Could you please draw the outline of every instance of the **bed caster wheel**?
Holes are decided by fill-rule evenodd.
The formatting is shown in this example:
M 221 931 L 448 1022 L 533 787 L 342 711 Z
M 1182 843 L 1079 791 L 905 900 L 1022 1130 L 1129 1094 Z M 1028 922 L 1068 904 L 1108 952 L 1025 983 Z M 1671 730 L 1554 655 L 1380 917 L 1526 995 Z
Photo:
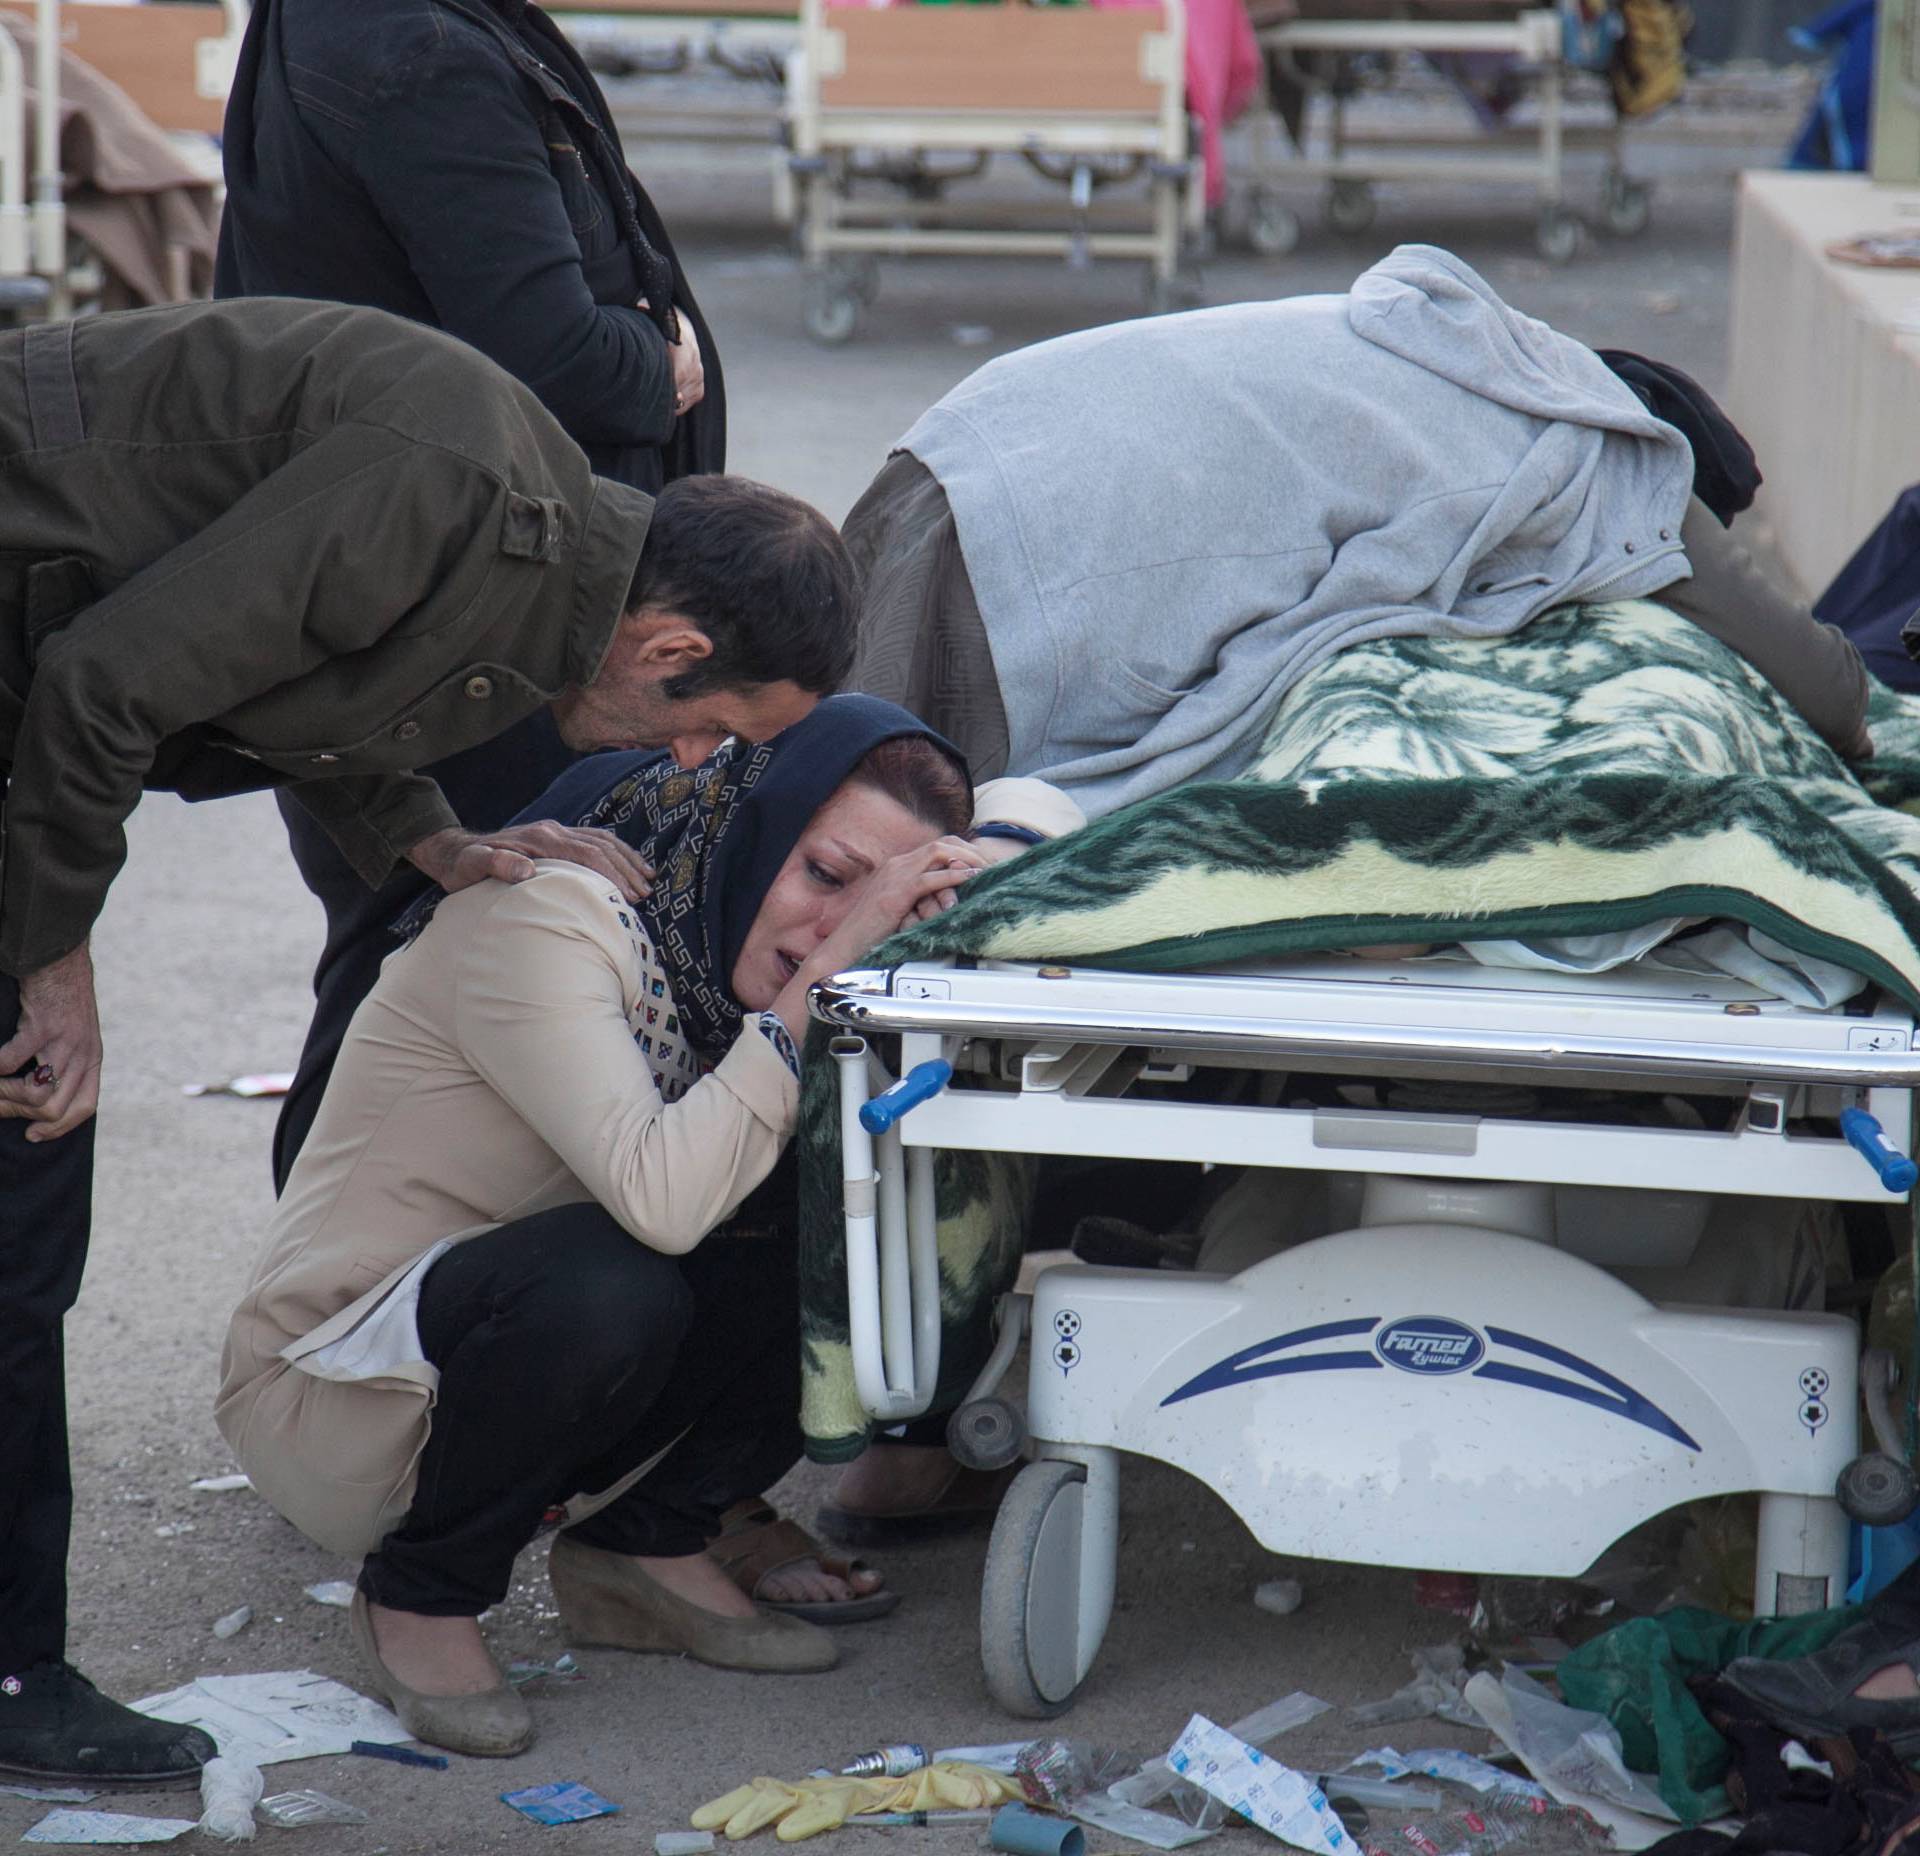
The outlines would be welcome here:
M 1335 179 L 1330 184 L 1323 203 L 1323 216 L 1328 227 L 1339 234 L 1363 234 L 1373 225 L 1378 208 L 1372 185 L 1366 181 L 1351 179 Z
M 1550 207 L 1542 211 L 1536 230 L 1536 248 L 1543 257 L 1554 263 L 1564 263 L 1572 259 L 1580 246 L 1581 226 L 1576 217 L 1562 208 Z
M 986 1471 L 1002 1469 L 1019 1459 L 1026 1445 L 1026 1427 L 1022 1415 L 1011 1403 L 998 1397 L 984 1397 L 962 1405 L 950 1417 L 946 1432 L 949 1451 L 965 1468 Z
M 858 293 L 839 279 L 830 276 L 816 281 L 809 289 L 803 313 L 804 327 L 813 340 L 826 345 L 840 345 L 851 339 L 859 324 L 863 303 Z
M 984 1566 L 981 1602 L 981 1652 L 987 1687 L 993 1701 L 1015 1717 L 1040 1720 L 1061 1714 L 1075 1701 L 1085 1677 L 1078 1645 L 1079 1584 L 1086 1471 L 1080 1464 L 1045 1459 L 1030 1464 L 1014 1479 L 996 1517 Z
M 1619 173 L 1611 173 L 1607 178 L 1603 199 L 1603 219 L 1609 231 L 1621 237 L 1637 236 L 1646 230 L 1650 220 L 1651 190 L 1647 183 L 1633 180 Z
M 1836 1499 L 1849 1518 L 1863 1526 L 1882 1527 L 1896 1525 L 1906 1520 L 1920 1504 L 1920 1482 L 1907 1464 L 1881 1451 L 1872 1451 L 1855 1458 L 1840 1474 L 1836 1486 Z
M 1256 191 L 1249 200 L 1246 236 L 1251 249 L 1261 256 L 1275 258 L 1287 255 L 1297 247 L 1302 234 L 1301 223 L 1297 215 L 1275 196 L 1265 191 Z

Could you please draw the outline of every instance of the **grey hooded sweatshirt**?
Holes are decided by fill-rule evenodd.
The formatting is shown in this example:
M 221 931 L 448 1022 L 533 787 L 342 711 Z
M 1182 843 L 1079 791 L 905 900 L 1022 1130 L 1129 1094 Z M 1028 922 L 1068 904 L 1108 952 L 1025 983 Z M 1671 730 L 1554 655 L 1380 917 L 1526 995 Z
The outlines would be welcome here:
M 1443 249 L 1403 245 L 1339 296 L 1307 296 L 1113 325 L 1038 344 L 986 364 L 923 416 L 900 443 L 941 482 L 950 503 L 1007 711 L 1010 771 L 1061 784 L 1094 816 L 1193 778 L 1228 778 L 1248 766 L 1285 691 L 1336 649 L 1385 635 L 1504 636 L 1555 604 L 1652 594 L 1691 572 L 1679 538 L 1694 473 L 1691 449 L 1587 348 L 1505 305 L 1473 270 Z

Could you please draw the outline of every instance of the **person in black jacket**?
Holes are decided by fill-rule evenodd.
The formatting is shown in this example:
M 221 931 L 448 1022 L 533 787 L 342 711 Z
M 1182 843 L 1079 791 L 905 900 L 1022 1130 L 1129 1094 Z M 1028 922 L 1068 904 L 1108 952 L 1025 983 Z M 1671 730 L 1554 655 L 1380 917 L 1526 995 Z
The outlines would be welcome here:
M 255 0 L 225 120 L 226 197 L 215 294 L 301 296 L 376 306 L 444 329 L 480 350 L 532 389 L 601 474 L 651 494 L 676 477 L 725 469 L 725 393 L 714 348 L 657 211 L 629 172 L 601 90 L 550 18 L 519 0 Z M 283 802 L 294 858 L 327 912 L 327 940 L 315 976 L 316 1014 L 274 1138 L 274 1181 L 282 1185 L 313 1118 L 347 1024 L 391 947 L 387 926 L 423 884 L 412 874 L 370 891 L 304 814 Z M 494 831 L 544 788 L 571 760 L 544 714 L 428 769 L 468 829 Z

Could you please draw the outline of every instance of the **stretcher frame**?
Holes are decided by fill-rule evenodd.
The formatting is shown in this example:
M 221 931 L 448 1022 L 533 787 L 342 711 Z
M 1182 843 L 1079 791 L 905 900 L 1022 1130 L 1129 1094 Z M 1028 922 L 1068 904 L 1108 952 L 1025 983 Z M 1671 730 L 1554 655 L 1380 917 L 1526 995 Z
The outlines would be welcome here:
M 1118 1460 L 1127 1452 L 1159 1458 L 1208 1481 L 1269 1550 L 1371 1563 L 1570 1577 L 1634 1525 L 1699 1495 L 1760 1494 L 1755 1610 L 1764 1616 L 1837 1603 L 1846 1578 L 1848 1478 L 1899 1466 L 1859 1451 L 1860 1336 L 1841 1315 L 1658 1305 L 1542 1232 L 1473 1213 L 1425 1224 L 1372 1220 L 1302 1243 L 1231 1277 L 1078 1266 L 1043 1270 L 1030 1297 L 1007 1298 L 997 1345 L 948 1427 L 957 1454 L 983 1468 L 1030 1452 L 997 1521 L 983 1580 L 982 1651 L 990 1692 L 1014 1714 L 1046 1717 L 1072 1704 L 1098 1655 L 1116 1589 Z M 1020 963 L 923 963 L 842 973 L 812 989 L 810 1010 L 837 1033 L 852 1363 L 859 1400 L 876 1423 L 896 1423 L 928 1410 L 940 1378 L 941 1318 L 933 1159 L 939 1149 L 1182 1160 L 1349 1175 L 1449 1196 L 1585 1185 L 1755 1198 L 1887 1203 L 1893 1177 L 1821 1127 L 1850 1107 L 1876 1118 L 1894 1149 L 1910 1143 L 1920 1057 L 1913 1013 L 1884 997 L 1823 1013 L 1790 1006 L 1723 976 L 1545 974 L 1322 958 L 1187 974 L 1131 974 Z M 1295 1108 L 1136 1093 L 1136 1084 L 1198 1068 L 1366 1077 L 1433 1077 L 1728 1098 L 1724 1129 L 1364 1108 Z M 1381 1373 L 1417 1321 L 1427 1343 L 1473 1350 L 1456 1378 Z M 1024 1421 L 996 1392 L 1027 1332 L 1033 1336 Z
M 805 323 L 815 339 L 832 344 L 850 339 L 876 291 L 880 256 L 1045 255 L 1079 266 L 1104 258 L 1145 260 L 1152 308 L 1169 308 L 1191 299 L 1181 272 L 1185 246 L 1201 227 L 1205 200 L 1188 135 L 1184 0 L 1121 9 L 1035 6 L 1019 0 L 964 6 L 829 7 L 826 0 L 802 0 L 800 48 L 789 67 L 788 136 L 800 248 L 809 273 Z M 1021 155 L 1065 184 L 1064 207 L 948 200 L 947 180 L 968 177 L 1001 155 Z M 1109 203 L 1094 197 L 1115 160 L 1145 177 L 1146 201 Z M 859 194 L 864 165 L 878 160 L 905 183 Z M 940 158 L 969 164 L 943 175 Z
M 1537 196 L 1536 245 L 1553 262 L 1569 261 L 1579 249 L 1582 223 L 1566 204 L 1565 155 L 1571 146 L 1598 146 L 1607 154 L 1600 213 L 1608 229 L 1620 236 L 1638 235 L 1649 224 L 1651 189 L 1626 171 L 1620 122 L 1599 130 L 1573 130 L 1566 123 L 1563 24 L 1554 6 L 1533 4 L 1504 19 L 1297 20 L 1267 25 L 1256 34 L 1263 50 L 1285 64 L 1311 95 L 1327 96 L 1329 151 L 1325 156 L 1282 156 L 1277 119 L 1271 110 L 1256 111 L 1251 123 L 1247 191 L 1249 237 L 1268 256 L 1292 250 L 1302 233 L 1298 218 L 1278 197 L 1275 184 L 1290 177 L 1325 181 L 1322 216 L 1333 231 L 1358 234 L 1373 224 L 1375 182 L 1495 182 L 1531 187 Z M 1534 73 L 1539 112 L 1537 127 L 1387 141 L 1351 127 L 1347 95 L 1318 84 L 1298 59 L 1305 54 L 1495 53 L 1513 56 Z

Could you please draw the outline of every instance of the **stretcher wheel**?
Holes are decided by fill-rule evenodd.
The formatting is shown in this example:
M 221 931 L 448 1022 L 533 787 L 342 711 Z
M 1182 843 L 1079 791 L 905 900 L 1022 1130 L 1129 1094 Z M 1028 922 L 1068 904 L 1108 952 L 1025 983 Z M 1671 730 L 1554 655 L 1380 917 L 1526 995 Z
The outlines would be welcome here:
M 987 1471 L 1002 1469 L 1019 1459 L 1026 1445 L 1026 1427 L 1022 1415 L 1007 1401 L 997 1397 L 986 1397 L 963 1404 L 950 1417 L 947 1429 L 948 1451 L 966 1468 Z
M 1249 196 L 1246 232 L 1249 245 L 1258 254 L 1268 257 L 1279 257 L 1291 253 L 1298 245 L 1302 232 L 1301 223 L 1297 215 L 1272 193 L 1261 188 Z
M 1362 234 L 1373 225 L 1378 208 L 1372 185 L 1362 179 L 1336 178 L 1330 182 L 1323 204 L 1323 216 L 1330 229 L 1343 234 Z
M 840 345 L 851 339 L 859 324 L 863 303 L 857 292 L 842 280 L 830 276 L 818 280 L 809 288 L 803 312 L 804 325 L 808 334 L 818 342 L 829 345 Z
M 1581 228 L 1578 219 L 1564 208 L 1550 206 L 1542 210 L 1536 232 L 1536 247 L 1542 256 L 1554 263 L 1563 263 L 1572 259 L 1579 247 Z
M 1624 237 L 1637 236 L 1646 230 L 1650 220 L 1651 188 L 1646 184 L 1616 172 L 1608 174 L 1603 199 L 1603 217 L 1607 228 L 1616 235 Z
M 1017 1718 L 1044 1719 L 1063 1713 L 1077 1697 L 1084 1678 L 1078 1641 L 1081 1540 L 1086 1471 L 1082 1465 L 1045 1459 L 1029 1464 L 1013 1481 L 996 1517 L 983 1572 L 981 1607 L 981 1652 L 987 1688 L 994 1701 Z
M 1836 1486 L 1836 1497 L 1848 1517 L 1864 1526 L 1878 1527 L 1895 1526 L 1906 1520 L 1920 1504 L 1920 1485 L 1909 1465 L 1884 1452 L 1874 1451 L 1858 1456 L 1842 1471 Z

